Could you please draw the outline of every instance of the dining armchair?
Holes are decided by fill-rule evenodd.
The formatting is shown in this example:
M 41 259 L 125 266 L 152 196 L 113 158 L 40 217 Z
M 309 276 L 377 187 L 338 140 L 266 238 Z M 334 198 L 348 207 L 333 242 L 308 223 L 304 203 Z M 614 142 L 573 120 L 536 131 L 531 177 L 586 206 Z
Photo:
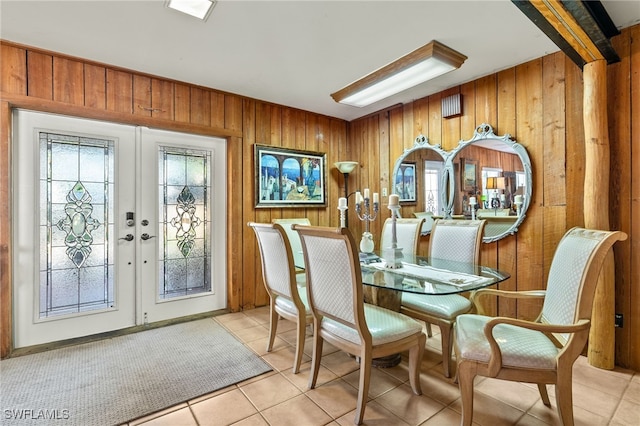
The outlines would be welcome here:
M 255 231 L 261 257 L 263 282 L 270 299 L 270 314 L 269 337 L 267 348 L 267 353 L 272 350 L 276 334 L 279 316 L 296 323 L 296 347 L 293 366 L 294 375 L 299 372 L 304 350 L 306 325 L 312 323 L 312 316 L 307 299 L 306 288 L 297 285 L 291 246 L 284 227 L 278 224 L 273 224 L 249 222 L 248 225 Z
M 472 310 L 472 302 L 466 297 L 457 294 L 445 295 L 425 295 L 410 293 L 402 294 L 401 313 L 426 322 L 427 336 L 432 337 L 431 324 L 436 324 L 440 327 L 443 370 L 445 377 L 451 377 L 450 368 L 453 348 L 452 329 L 457 316 Z M 478 264 L 480 253 L 480 247 L 486 220 L 447 220 L 439 219 L 434 221 L 430 236 L 427 256 L 443 260 L 463 262 L 474 264 Z
M 298 285 L 304 286 L 305 284 L 304 261 L 300 239 L 298 233 L 292 230 L 291 226 L 294 224 L 311 225 L 309 218 L 278 218 L 272 220 L 272 223 L 277 223 L 281 225 L 287 234 L 293 257 L 296 274 L 296 278 Z
M 416 254 L 418 250 L 421 228 L 424 222 L 425 218 L 398 218 L 396 221 L 396 233 L 397 247 L 402 248 L 403 255 L 412 256 Z M 387 218 L 383 225 L 380 242 L 380 249 L 383 252 L 392 246 L 392 230 L 393 218 Z
M 299 232 L 305 258 L 309 303 L 313 316 L 314 339 L 309 388 L 315 388 L 322 355 L 322 347 L 325 340 L 337 348 L 358 357 L 360 361 L 359 384 L 354 424 L 362 424 L 368 395 L 373 359 L 409 351 L 409 377 L 412 390 L 417 395 L 422 394 L 419 380 L 420 366 L 426 340 L 420 322 L 401 314 L 378 306 L 364 303 L 362 278 L 357 247 L 350 231 L 344 228 L 313 227 L 294 225 L 293 229 Z
M 615 242 L 626 239 L 626 234 L 618 231 L 603 231 L 572 227 L 561 239 L 555 251 L 548 276 L 546 290 L 528 291 L 508 291 L 493 289 L 479 289 L 473 298 L 477 300 L 485 296 L 499 296 L 511 298 L 543 298 L 542 309 L 537 319 L 533 321 L 503 317 L 492 317 L 476 314 L 464 314 L 459 316 L 455 325 L 455 347 L 458 369 L 458 378 L 462 404 L 462 425 L 471 426 L 473 418 L 473 383 L 476 375 L 514 381 L 536 383 L 544 405 L 551 406 L 545 384 L 555 384 L 556 405 L 562 425 L 573 425 L 572 380 L 572 368 L 576 358 L 582 353 L 588 338 L 595 290 L 601 268 L 608 250 Z

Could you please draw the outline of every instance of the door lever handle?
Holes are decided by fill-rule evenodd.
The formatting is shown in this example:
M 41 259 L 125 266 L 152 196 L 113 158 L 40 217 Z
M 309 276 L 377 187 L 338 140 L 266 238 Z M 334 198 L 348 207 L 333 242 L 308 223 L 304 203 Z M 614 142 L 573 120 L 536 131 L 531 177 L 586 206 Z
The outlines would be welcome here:
M 151 236 L 147 233 L 143 233 L 141 236 L 141 239 L 144 240 L 148 240 L 152 238 L 155 238 L 155 236 Z
M 118 239 L 121 240 L 131 241 L 135 238 L 134 237 L 132 234 L 128 234 L 124 237 Z

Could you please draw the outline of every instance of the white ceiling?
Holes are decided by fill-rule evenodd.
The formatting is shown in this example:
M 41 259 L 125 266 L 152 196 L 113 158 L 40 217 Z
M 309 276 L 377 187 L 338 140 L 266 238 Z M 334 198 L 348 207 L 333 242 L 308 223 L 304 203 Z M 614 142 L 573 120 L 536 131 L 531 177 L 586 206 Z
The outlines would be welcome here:
M 475 1 L 261 1 L 223 0 L 218 2 L 206 23 L 166 8 L 163 0 L 123 1 L 0 0 L 0 35 L 2 39 L 138 71 L 340 118 L 351 120 L 398 103 L 405 103 L 560 50 L 509 0 Z M 365 108 L 346 106 L 335 103 L 329 94 L 424 44 L 435 39 L 469 57 L 460 69 Z M 640 4 L 639 0 L 608 1 L 603 3 L 617 27 L 624 28 L 640 22 Z

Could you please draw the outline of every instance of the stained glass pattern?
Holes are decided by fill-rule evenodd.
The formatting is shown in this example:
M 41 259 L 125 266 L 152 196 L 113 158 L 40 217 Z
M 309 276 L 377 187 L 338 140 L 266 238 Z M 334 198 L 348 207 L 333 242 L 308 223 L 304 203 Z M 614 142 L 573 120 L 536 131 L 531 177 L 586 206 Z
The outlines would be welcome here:
M 184 257 L 188 257 L 195 244 L 195 240 L 197 233 L 195 228 L 201 224 L 200 218 L 195 215 L 196 211 L 195 199 L 188 186 L 185 186 L 178 197 L 176 206 L 177 216 L 171 219 L 171 225 L 177 229 L 176 236 L 178 248 Z
M 67 195 L 67 203 L 64 209 L 66 217 L 58 221 L 57 227 L 66 233 L 65 243 L 67 247 L 66 253 L 76 267 L 80 268 L 91 253 L 91 245 L 93 241 L 92 231 L 100 226 L 100 222 L 90 216 L 93 210 L 91 202 L 92 198 L 82 183 L 78 181 Z
M 79 136 L 39 132 L 40 152 L 40 189 L 39 193 L 40 215 L 40 283 L 39 318 L 78 314 L 91 311 L 115 308 L 114 275 L 114 245 L 109 236 L 113 235 L 114 225 L 113 201 L 115 168 L 115 148 L 114 141 Z
M 158 159 L 159 181 L 159 194 L 161 217 L 158 231 L 163 243 L 160 248 L 158 274 L 158 298 L 163 299 L 196 295 L 211 292 L 210 210 L 209 206 L 211 193 L 211 151 L 201 150 L 160 147 Z

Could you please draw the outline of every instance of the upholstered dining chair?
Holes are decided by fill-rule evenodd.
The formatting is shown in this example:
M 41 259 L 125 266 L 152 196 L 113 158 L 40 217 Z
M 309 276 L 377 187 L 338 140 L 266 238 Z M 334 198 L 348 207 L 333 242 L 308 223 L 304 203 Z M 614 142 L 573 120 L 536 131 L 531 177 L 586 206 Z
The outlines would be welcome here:
M 306 325 L 312 323 L 312 316 L 307 299 L 306 289 L 297 285 L 292 250 L 284 227 L 278 224 L 272 224 L 249 222 L 248 224 L 255 232 L 258 242 L 261 257 L 263 281 L 270 298 L 270 315 L 269 338 L 267 349 L 268 353 L 272 350 L 276 334 L 279 316 L 297 323 L 296 348 L 293 366 L 294 375 L 299 372 L 304 350 Z
M 543 297 L 542 311 L 535 321 L 498 317 L 494 318 L 477 314 L 464 314 L 459 316 L 455 325 L 455 348 L 462 405 L 462 425 L 471 426 L 473 418 L 473 383 L 476 375 L 514 381 L 536 383 L 544 405 L 551 406 L 545 384 L 555 384 L 556 404 L 562 425 L 573 425 L 572 380 L 572 366 L 582 351 L 588 338 L 595 290 L 601 268 L 608 250 L 617 241 L 626 240 L 626 234 L 618 231 L 604 231 L 572 228 L 561 239 L 555 251 L 548 276 L 546 290 L 530 291 L 505 291 L 494 289 L 481 289 L 473 296 L 476 300 L 488 294 L 512 298 Z
M 300 238 L 297 232 L 293 231 L 291 227 L 293 224 L 310 225 L 312 224 L 308 218 L 278 218 L 272 220 L 272 223 L 278 223 L 283 227 L 287 235 L 291 247 L 295 268 L 296 266 L 296 278 L 298 285 L 305 285 L 304 260 L 302 252 L 302 248 Z
M 310 307 L 313 315 L 314 340 L 309 388 L 315 388 L 322 354 L 322 347 L 325 340 L 339 349 L 358 357 L 360 361 L 360 373 L 356 411 L 354 424 L 362 424 L 369 389 L 372 359 L 409 351 L 409 376 L 411 388 L 416 395 L 421 395 L 419 375 L 426 337 L 419 322 L 402 314 L 377 306 L 364 303 L 362 278 L 357 247 L 350 231 L 344 228 L 310 227 L 294 225 L 301 237 L 306 266 L 307 286 Z
M 418 250 L 421 228 L 424 222 L 424 218 L 396 218 L 396 235 L 397 247 L 402 248 L 403 255 L 407 255 L 412 256 L 416 254 Z M 380 242 L 380 248 L 382 252 L 392 246 L 392 225 L 393 221 L 391 218 L 387 218 L 383 225 Z
M 445 377 L 451 377 L 450 369 L 453 345 L 452 335 L 453 325 L 457 315 L 471 311 L 472 303 L 469 299 L 461 295 L 424 295 L 409 293 L 402 293 L 401 313 L 426 322 L 427 336 L 432 337 L 431 324 L 435 324 L 439 326 L 441 334 L 441 345 L 443 365 L 443 370 Z M 434 221 L 430 236 L 427 256 L 437 259 L 477 264 L 479 260 L 481 242 L 486 220 L 449 220 L 439 219 Z

